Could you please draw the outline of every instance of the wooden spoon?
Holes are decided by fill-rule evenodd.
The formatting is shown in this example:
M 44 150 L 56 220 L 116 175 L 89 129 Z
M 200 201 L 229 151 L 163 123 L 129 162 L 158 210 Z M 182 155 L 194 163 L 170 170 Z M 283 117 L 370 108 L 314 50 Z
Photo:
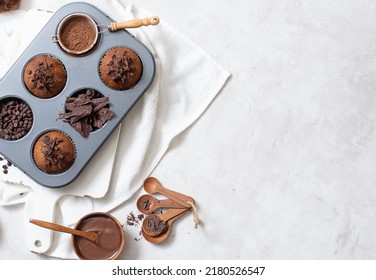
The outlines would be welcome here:
M 187 208 L 181 205 L 180 205 L 173 201 L 169 199 L 167 199 L 159 200 L 151 195 L 147 194 L 140 196 L 138 200 L 137 201 L 137 207 L 140 212 L 146 214 L 150 214 L 154 211 L 159 208 L 169 208 L 178 209 Z
M 112 22 L 108 27 L 109 31 L 113 31 L 112 32 L 122 29 L 127 28 L 136 28 L 144 26 L 154 25 L 158 25 L 160 21 L 158 17 L 156 16 L 154 16 L 150 18 L 138 19 L 134 19 L 121 22 Z
M 156 236 L 161 234 L 165 231 L 167 230 L 168 226 L 167 222 L 171 219 L 179 215 L 187 210 L 188 209 L 169 209 L 163 214 L 159 215 L 153 214 L 148 216 L 143 220 L 142 229 L 144 233 L 150 236 Z
M 39 220 L 35 219 L 29 219 L 29 222 L 36 225 L 49 229 L 56 231 L 68 233 L 79 236 L 83 237 L 95 243 L 98 238 L 98 234 L 95 232 L 88 232 L 74 229 L 57 224 Z
M 190 204 L 186 202 L 188 201 L 192 203 L 193 203 L 193 198 L 185 195 L 181 193 L 173 191 L 162 186 L 162 185 L 157 179 L 153 177 L 148 177 L 144 182 L 144 187 L 145 191 L 151 194 L 160 193 L 164 195 L 168 198 L 177 203 L 188 208 L 190 208 L 193 206 Z
M 145 239 L 150 242 L 153 243 L 157 244 L 161 243 L 167 239 L 170 234 L 172 226 L 172 223 L 182 216 L 186 213 L 188 209 L 186 208 L 182 213 L 167 221 L 167 229 L 162 233 L 156 236 L 152 236 L 148 235 L 142 228 L 142 233 Z

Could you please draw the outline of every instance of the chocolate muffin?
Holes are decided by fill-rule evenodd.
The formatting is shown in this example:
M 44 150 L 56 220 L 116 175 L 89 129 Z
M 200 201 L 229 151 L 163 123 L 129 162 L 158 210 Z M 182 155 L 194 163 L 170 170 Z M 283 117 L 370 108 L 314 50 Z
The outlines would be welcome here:
M 34 95 L 40 98 L 51 98 L 55 96 L 61 92 L 65 86 L 67 79 L 67 73 L 62 63 L 57 59 L 49 55 L 40 55 L 35 57 L 26 65 L 23 76 L 24 82 L 28 90 Z
M 20 2 L 20 0 L 0 0 L 0 12 L 6 12 L 11 10 L 18 9 Z
M 100 64 L 100 75 L 103 82 L 109 87 L 116 90 L 126 90 L 134 87 L 138 83 L 141 78 L 143 71 L 143 66 L 140 57 L 132 49 L 125 47 L 117 47 L 107 51 L 103 57 Z
M 35 143 L 33 149 L 33 158 L 36 165 L 44 172 L 50 174 L 57 174 L 62 173 L 68 170 L 73 164 L 75 160 L 75 147 L 72 141 L 69 137 L 62 133 L 58 131 L 49 131 L 40 136 Z

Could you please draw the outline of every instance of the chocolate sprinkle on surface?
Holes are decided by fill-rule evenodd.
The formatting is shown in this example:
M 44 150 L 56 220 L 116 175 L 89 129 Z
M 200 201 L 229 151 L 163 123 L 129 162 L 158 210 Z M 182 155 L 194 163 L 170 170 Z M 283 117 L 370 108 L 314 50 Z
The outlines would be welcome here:
M 145 216 L 143 215 L 145 214 L 138 214 L 136 215 L 132 212 L 130 212 L 127 217 L 126 224 L 135 228 L 135 229 L 140 227 Z M 142 240 L 134 236 L 134 240 L 137 241 Z M 142 235 L 142 232 L 140 231 L 139 230 L 137 234 L 138 236 Z
M 96 91 L 92 89 L 88 89 L 85 93 L 80 94 L 76 97 L 68 97 L 65 104 L 67 112 L 59 115 L 59 119 L 63 119 L 63 121 L 68 122 L 73 126 L 76 131 L 80 133 L 83 137 L 87 137 L 90 133 L 96 129 L 102 128 L 104 124 L 114 116 L 114 112 L 109 109 L 109 97 L 101 97 Z
M 4 174 L 8 174 L 10 168 L 13 164 L 9 161 L 7 161 L 7 163 L 2 165 L 3 173 Z M 0 157 L 0 161 L 2 161 L 5 159 L 2 157 Z

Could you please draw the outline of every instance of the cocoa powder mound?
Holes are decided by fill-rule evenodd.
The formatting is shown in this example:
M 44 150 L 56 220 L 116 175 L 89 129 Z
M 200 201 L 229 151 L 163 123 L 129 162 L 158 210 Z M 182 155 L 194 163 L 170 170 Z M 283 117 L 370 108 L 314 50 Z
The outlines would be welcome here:
M 83 51 L 89 48 L 95 42 L 96 38 L 96 31 L 94 26 L 90 23 L 88 19 L 84 18 L 75 18 L 69 22 L 62 31 L 60 40 L 63 45 L 70 50 L 75 51 Z

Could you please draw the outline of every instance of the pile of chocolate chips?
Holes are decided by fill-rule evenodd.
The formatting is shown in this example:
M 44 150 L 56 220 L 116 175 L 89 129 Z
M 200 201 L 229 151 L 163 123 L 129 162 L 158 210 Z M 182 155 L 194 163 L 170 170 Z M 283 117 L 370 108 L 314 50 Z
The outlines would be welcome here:
M 8 174 L 8 170 L 12 165 L 13 164 L 9 161 L 7 161 L 7 163 L 2 165 L 3 172 L 4 174 Z M 5 159 L 2 157 L 0 157 L 0 161 L 2 161 Z
M 45 162 L 47 166 L 55 166 L 59 164 L 64 160 L 64 156 L 59 146 L 59 144 L 63 141 L 62 139 L 58 137 L 54 138 L 50 138 L 50 137 L 46 135 L 42 140 L 42 151 L 45 157 Z
M 0 137 L 6 140 L 17 140 L 21 138 L 28 133 L 32 126 L 33 122 L 33 116 L 30 107 L 25 103 L 17 99 L 13 99 L 0 104 Z
M 124 83 L 128 78 L 129 75 L 130 77 L 134 76 L 133 69 L 134 71 L 134 65 L 133 67 L 134 60 L 130 57 L 128 56 L 126 51 L 125 50 L 123 54 L 121 57 L 117 57 L 114 53 L 111 58 L 111 59 L 107 64 L 108 68 L 106 72 L 110 77 L 110 79 L 114 81 L 118 81 Z
M 74 128 L 77 131 L 84 137 L 86 137 L 93 131 L 98 128 L 102 128 L 104 124 L 114 116 L 114 112 L 109 109 L 109 97 L 101 97 L 96 91 L 92 89 L 88 89 L 85 93 L 80 94 L 76 97 L 68 97 L 65 104 L 67 113 L 63 113 L 59 115 L 59 119 L 63 119 L 65 121 L 70 123 Z
M 39 62 L 37 67 L 34 71 L 33 75 L 33 79 L 31 81 L 33 85 L 34 88 L 42 89 L 45 88 L 48 92 L 52 86 L 54 82 L 52 69 L 54 64 L 50 63 L 46 63 L 48 62 L 45 60 Z M 32 70 L 28 70 L 27 74 L 32 74 Z

